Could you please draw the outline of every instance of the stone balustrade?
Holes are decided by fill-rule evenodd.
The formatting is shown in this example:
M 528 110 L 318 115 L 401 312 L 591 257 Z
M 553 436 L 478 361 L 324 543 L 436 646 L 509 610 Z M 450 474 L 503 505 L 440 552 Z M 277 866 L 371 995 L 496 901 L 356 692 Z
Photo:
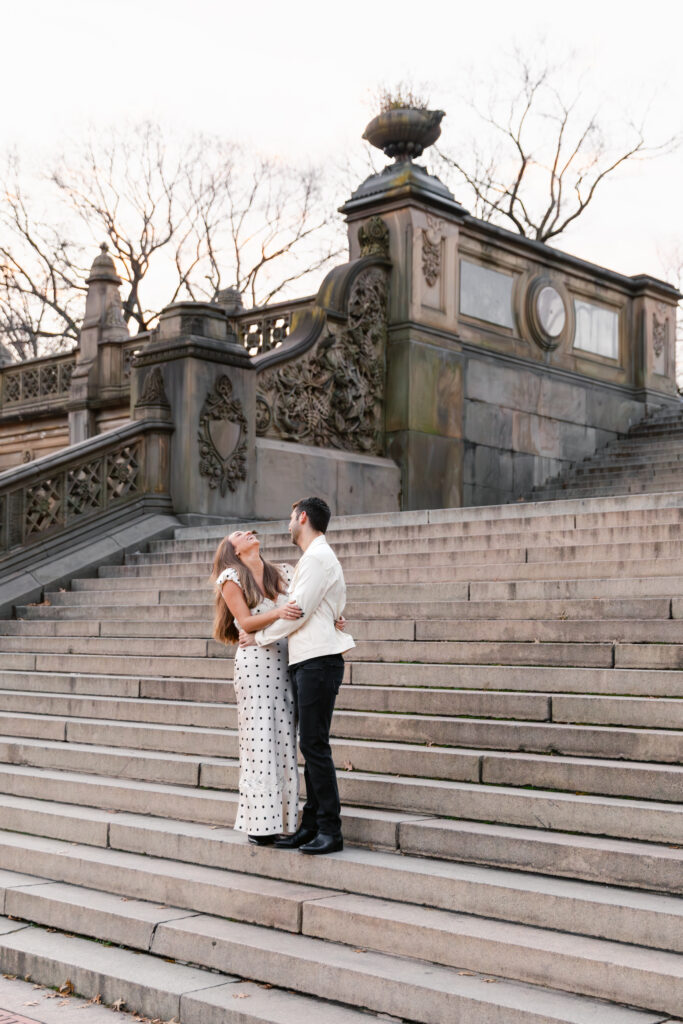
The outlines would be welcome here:
M 168 480 L 168 446 L 173 425 L 166 420 L 149 418 L 126 425 L 25 465 L 0 474 L 0 561 L 9 557 L 16 549 L 37 544 L 71 530 L 79 529 L 97 518 L 104 522 L 106 515 L 151 496 L 156 507 L 171 507 Z
M 313 304 L 314 298 L 310 297 L 251 308 L 233 316 L 239 341 L 251 356 L 257 356 L 277 349 L 288 337 L 299 316 Z
M 0 416 L 23 411 L 29 412 L 38 407 L 46 407 L 52 409 L 65 406 L 69 393 L 72 375 L 76 362 L 76 351 L 48 356 L 26 361 L 16 366 L 11 365 L 0 368 Z

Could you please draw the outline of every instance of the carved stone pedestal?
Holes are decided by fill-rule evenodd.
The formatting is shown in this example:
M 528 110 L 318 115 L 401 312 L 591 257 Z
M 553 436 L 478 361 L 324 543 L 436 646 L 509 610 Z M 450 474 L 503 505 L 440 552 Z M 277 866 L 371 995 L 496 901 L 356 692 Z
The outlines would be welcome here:
M 215 305 L 179 302 L 162 311 L 157 339 L 135 358 L 130 400 L 137 413 L 148 404 L 167 402 L 175 428 L 171 450 L 170 485 L 175 513 L 195 520 L 247 518 L 253 516 L 255 391 L 255 375 L 245 350 L 228 331 L 228 322 L 223 311 Z

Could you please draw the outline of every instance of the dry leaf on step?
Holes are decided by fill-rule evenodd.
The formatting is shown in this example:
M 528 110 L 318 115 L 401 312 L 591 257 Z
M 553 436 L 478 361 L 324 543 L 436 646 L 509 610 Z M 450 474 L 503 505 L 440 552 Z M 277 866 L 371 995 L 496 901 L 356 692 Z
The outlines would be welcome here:
M 74 988 L 73 984 L 70 979 L 67 978 L 65 982 L 59 987 L 58 992 L 62 995 L 72 995 L 74 992 Z
M 116 1011 L 121 1013 L 125 1004 L 125 1000 L 120 998 L 113 1002 L 111 1007 Z
M 349 761 L 345 761 L 342 766 L 345 771 L 353 771 L 354 769 L 353 763 Z
M 248 993 L 233 993 L 233 998 L 240 999 L 245 999 L 250 997 Z

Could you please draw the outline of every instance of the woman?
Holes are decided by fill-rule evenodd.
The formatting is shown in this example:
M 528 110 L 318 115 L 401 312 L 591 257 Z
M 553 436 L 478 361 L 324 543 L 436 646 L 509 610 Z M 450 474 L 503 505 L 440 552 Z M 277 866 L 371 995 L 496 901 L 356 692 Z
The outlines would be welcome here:
M 296 748 L 296 708 L 288 670 L 287 641 L 282 640 L 267 647 L 251 646 L 236 649 L 234 669 L 234 684 L 237 707 L 240 764 L 239 803 L 234 829 L 247 833 L 249 842 L 259 845 L 270 845 L 283 830 L 293 833 L 297 828 L 299 783 Z M 287 601 L 286 591 L 294 572 L 287 563 L 276 566 L 265 561 L 260 554 L 260 545 L 254 531 L 235 531 L 221 542 L 214 557 L 212 577 L 217 587 L 213 637 L 227 644 L 237 644 L 239 628 L 251 633 L 263 628 L 279 618 L 296 619 L 303 614 L 294 601 Z

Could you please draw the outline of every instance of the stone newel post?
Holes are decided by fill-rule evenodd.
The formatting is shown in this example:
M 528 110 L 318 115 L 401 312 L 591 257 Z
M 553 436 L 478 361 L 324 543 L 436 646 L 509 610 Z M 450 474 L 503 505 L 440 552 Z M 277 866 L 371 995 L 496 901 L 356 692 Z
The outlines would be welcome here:
M 88 286 L 85 315 L 80 334 L 77 361 L 71 380 L 69 407 L 69 431 L 71 444 L 85 440 L 96 433 L 96 413 L 102 389 L 108 382 L 102 379 L 102 368 L 100 364 L 100 346 L 104 343 L 128 339 L 129 333 L 123 318 L 119 288 L 121 281 L 116 272 L 114 262 L 108 252 L 107 245 L 103 242 L 100 254 L 95 258 L 87 282 Z
M 225 311 L 215 304 L 176 303 L 162 310 L 157 336 L 135 358 L 131 387 L 131 406 L 140 416 L 140 409 L 146 409 L 144 391 L 148 381 L 152 400 L 155 392 L 149 373 L 154 369 L 157 383 L 161 380 L 175 430 L 170 454 L 170 489 L 176 513 L 191 521 L 253 516 L 254 493 L 255 395 L 255 374 L 248 355 L 230 331 Z
M 451 326 L 455 319 L 455 293 L 448 283 L 455 279 L 459 226 L 466 213 L 443 184 L 411 159 L 438 139 L 443 112 L 405 108 L 383 112 L 366 126 L 365 138 L 396 160 L 394 164 L 366 180 L 342 208 L 349 225 L 351 259 L 364 254 L 382 232 L 387 233 L 392 267 L 388 324 L 385 421 L 386 454 L 396 460 L 402 471 L 402 505 L 404 509 L 450 507 L 462 505 L 463 463 L 463 378 L 461 345 Z

